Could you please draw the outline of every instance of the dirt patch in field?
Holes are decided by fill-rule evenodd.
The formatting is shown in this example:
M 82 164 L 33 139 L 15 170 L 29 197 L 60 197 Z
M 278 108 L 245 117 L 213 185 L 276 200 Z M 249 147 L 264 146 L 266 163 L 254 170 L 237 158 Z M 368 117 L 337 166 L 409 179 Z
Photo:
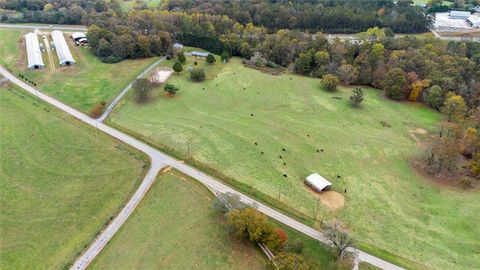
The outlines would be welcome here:
M 344 204 L 344 196 L 341 194 L 335 191 L 324 191 L 320 193 L 316 192 L 310 188 L 308 186 L 304 185 L 307 190 L 316 197 L 320 199 L 320 200 L 325 206 L 331 210 L 337 210 L 343 208 Z
M 336 210 L 341 209 L 344 205 L 344 196 L 337 192 L 333 191 L 325 191 L 319 194 L 318 195 L 318 196 L 323 204 L 332 210 Z
M 418 146 L 423 149 L 425 148 L 424 138 L 418 138 L 418 136 L 416 135 L 423 136 L 428 135 L 428 131 L 422 128 L 417 128 L 413 130 L 411 130 L 409 131 L 409 135 L 414 139 L 417 145 Z

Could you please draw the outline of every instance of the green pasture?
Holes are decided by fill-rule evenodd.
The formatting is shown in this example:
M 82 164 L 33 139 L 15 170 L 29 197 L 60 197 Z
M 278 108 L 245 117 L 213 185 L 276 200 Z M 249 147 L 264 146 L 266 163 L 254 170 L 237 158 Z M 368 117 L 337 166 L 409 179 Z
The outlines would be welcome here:
M 216 269 L 253 269 L 263 269 L 267 259 L 260 250 L 250 243 L 236 239 L 228 231 L 225 217 L 211 209 L 212 194 L 203 186 L 195 181 L 176 172 L 171 171 L 157 177 L 156 182 L 142 202 L 116 235 L 94 262 L 91 269 Z
M 29 30 L 11 29 L 0 29 L 0 63 L 9 69 L 17 75 L 21 74 L 35 83 L 39 89 L 63 102 L 84 112 L 88 112 L 96 105 L 102 101 L 106 101 L 108 103 L 114 99 L 126 85 L 132 81 L 147 67 L 158 59 L 156 57 L 144 59 L 132 60 L 126 60 L 119 63 L 111 64 L 103 63 L 89 51 L 87 47 L 78 47 L 74 45 L 66 32 L 65 33 L 72 55 L 76 61 L 75 65 L 67 67 L 59 67 L 56 52 L 52 52 L 56 67 L 55 71 L 51 71 L 48 59 L 45 53 L 44 60 L 46 68 L 42 70 L 27 70 L 26 65 L 26 57 L 25 46 L 22 42 L 23 36 Z M 39 34 L 39 42 L 44 42 Z
M 133 149 L 83 124 L 69 116 L 11 86 L 0 86 L 0 257 L 0 269 L 62 269 L 74 260 L 78 255 L 94 238 L 107 221 L 116 214 L 135 191 L 149 164 L 147 157 Z
M 297 216 L 302 215 L 317 224 L 337 218 L 343 221 L 357 241 L 357 246 L 405 266 L 468 269 L 480 264 L 480 256 L 476 255 L 480 247 L 480 231 L 472 217 L 480 215 L 480 193 L 455 190 L 433 184 L 416 173 L 410 165 L 411 161 L 423 153 L 421 140 L 433 131 L 441 116 L 436 112 L 419 104 L 396 102 L 386 99 L 380 90 L 365 88 L 365 102 L 360 108 L 353 108 L 348 101 L 352 88 L 343 87 L 332 93 L 321 88 L 319 80 L 290 74 L 275 76 L 244 67 L 238 58 L 225 65 L 218 62 L 212 66 L 207 66 L 210 79 L 202 83 L 193 83 L 188 78 L 188 71 L 173 75 L 168 81 L 181 89 L 174 98 L 163 94 L 161 89 L 155 90 L 152 101 L 146 104 L 136 104 L 131 94 L 110 118 L 109 123 L 228 182 L 237 187 Z M 345 205 L 339 210 L 332 210 L 319 201 L 303 184 L 304 178 L 312 172 L 321 174 L 333 183 L 333 189 L 345 198 Z

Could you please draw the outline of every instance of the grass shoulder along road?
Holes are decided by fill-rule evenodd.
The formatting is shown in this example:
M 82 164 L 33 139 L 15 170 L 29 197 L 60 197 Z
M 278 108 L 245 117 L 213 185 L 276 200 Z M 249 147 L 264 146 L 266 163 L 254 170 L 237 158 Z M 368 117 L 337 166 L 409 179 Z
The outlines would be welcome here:
M 77 256 L 93 239 L 101 229 L 121 208 L 137 188 L 149 165 L 148 157 L 141 153 L 82 123 L 10 85 L 0 86 L 0 232 L 1 236 L 0 259 L 0 269 L 62 269 L 72 262 Z
M 125 60 L 121 62 L 113 64 L 109 64 L 103 63 L 88 50 L 88 47 L 81 47 L 75 46 L 69 37 L 67 32 L 64 32 L 71 52 L 77 64 L 67 67 L 60 67 L 55 63 L 57 67 L 54 72 L 49 69 L 48 57 L 45 57 L 45 62 L 46 68 L 39 70 L 27 70 L 26 59 L 25 45 L 23 41 L 24 35 L 30 30 L 18 29 L 0 29 L 0 63 L 9 69 L 17 76 L 21 74 L 36 83 L 38 88 L 46 93 L 75 108 L 87 113 L 96 105 L 102 101 L 111 102 L 123 89 L 127 85 L 137 77 L 143 70 L 156 61 L 159 57 L 133 60 Z M 54 59 L 58 59 L 54 50 L 52 53 Z M 43 42 L 43 38 L 39 35 L 39 42 Z
M 156 182 L 136 210 L 93 263 L 91 269 L 201 269 L 263 269 L 266 262 L 265 258 L 261 251 L 248 242 L 238 240 L 229 234 L 225 218 L 210 207 L 213 196 L 203 185 L 173 170 L 165 172 L 157 177 Z
M 441 118 L 440 114 L 421 105 L 388 100 L 377 89 L 365 88 L 365 101 L 360 108 L 352 108 L 348 101 L 352 88 L 341 87 L 335 92 L 326 92 L 321 88 L 319 80 L 290 74 L 275 76 L 244 67 L 237 58 L 226 64 L 214 63 L 217 74 L 202 83 L 193 83 L 188 78 L 188 71 L 172 75 L 168 81 L 181 89 L 174 97 L 163 95 L 161 88 L 147 104 L 137 104 L 130 95 L 109 118 L 110 123 L 147 142 L 201 167 L 209 173 L 235 180 L 228 182 L 236 187 L 250 187 L 283 203 L 274 205 L 281 209 L 286 205 L 311 217 L 317 214 L 318 220 L 329 221 L 337 217 L 343 222 L 362 249 L 390 260 L 392 256 L 401 255 L 404 266 L 414 265 L 410 261 L 422 263 L 425 267 L 470 269 L 480 263 L 479 256 L 468 256 L 479 249 L 480 232 L 471 217 L 480 215 L 480 193 L 452 189 L 432 184 L 414 171 L 408 161 L 422 154 L 421 139 L 429 136 Z M 318 172 L 332 182 L 335 195 L 329 198 L 318 198 L 304 186 L 303 181 L 310 172 Z

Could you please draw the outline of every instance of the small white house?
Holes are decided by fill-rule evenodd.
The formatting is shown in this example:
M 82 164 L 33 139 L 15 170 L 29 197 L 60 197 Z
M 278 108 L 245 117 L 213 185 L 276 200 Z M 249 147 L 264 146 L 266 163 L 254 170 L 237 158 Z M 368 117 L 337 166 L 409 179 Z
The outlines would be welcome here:
M 468 11 L 460 11 L 452 10 L 451 12 L 450 10 L 449 18 L 452 19 L 460 19 L 465 20 L 472 14 Z
M 314 173 L 306 177 L 305 183 L 311 188 L 318 192 L 326 191 L 327 190 L 331 189 L 332 184 L 327 180 L 318 174 L 316 173 Z

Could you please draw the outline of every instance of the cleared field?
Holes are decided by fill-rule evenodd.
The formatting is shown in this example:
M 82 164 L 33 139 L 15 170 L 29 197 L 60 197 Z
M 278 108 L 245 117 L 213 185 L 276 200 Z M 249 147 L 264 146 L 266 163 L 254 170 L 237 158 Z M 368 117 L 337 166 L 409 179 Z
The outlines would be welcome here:
M 420 140 L 441 119 L 438 113 L 420 105 L 395 102 L 385 99 L 378 89 L 365 89 L 366 100 L 361 109 L 354 109 L 347 102 L 352 90 L 345 87 L 334 93 L 325 92 L 320 86 L 319 80 L 287 74 L 275 76 L 243 67 L 239 59 L 234 59 L 225 66 L 217 62 L 218 75 L 203 83 L 191 83 L 186 72 L 172 76 L 168 81 L 181 88 L 175 97 L 167 97 L 160 90 L 151 103 L 139 105 L 130 99 L 110 118 L 110 123 L 225 180 L 246 192 L 255 193 L 251 188 L 261 192 L 254 195 L 291 212 L 299 211 L 312 220 L 317 212 L 319 220 L 327 221 L 337 216 L 345 223 L 364 249 L 407 266 L 412 266 L 408 260 L 423 263 L 428 266 L 446 269 L 469 269 L 480 264 L 480 256 L 472 256 L 480 247 L 480 230 L 471 217 L 480 216 L 480 192 L 472 193 L 440 187 L 432 184 L 415 173 L 407 161 L 422 152 Z M 331 181 L 337 194 L 320 201 L 303 184 L 304 176 L 316 171 Z M 391 253 L 400 255 L 407 260 L 400 260 Z
M 58 67 L 58 61 L 54 62 L 57 67 L 54 72 L 49 69 L 48 58 L 45 57 L 46 68 L 42 70 L 31 71 L 26 69 L 26 57 L 25 46 L 22 42 L 22 36 L 28 30 L 10 29 L 0 29 L 0 39 L 2 42 L 0 45 L 0 63 L 10 69 L 16 74 L 22 74 L 29 79 L 35 82 L 40 89 L 62 101 L 84 112 L 88 112 L 96 105 L 102 101 L 110 102 L 122 89 L 147 67 L 158 59 L 156 57 L 145 59 L 131 60 L 127 60 L 114 64 L 107 64 L 103 63 L 97 58 L 85 47 L 77 47 L 72 43 L 70 38 L 66 37 L 68 44 L 73 56 L 77 63 L 69 67 Z M 55 52 L 52 52 L 53 59 L 57 59 Z
M 215 212 L 210 206 L 213 196 L 208 190 L 197 182 L 175 172 L 169 172 L 159 176 L 146 197 L 118 233 L 94 262 L 91 269 L 199 269 L 264 269 L 265 260 L 263 254 L 248 242 L 240 241 L 229 234 L 224 216 Z
M 137 1 L 135 0 L 123 0 L 119 2 L 122 9 L 123 10 L 128 11 L 132 9 L 135 5 Z M 159 6 L 162 1 L 163 0 L 140 0 L 139 2 L 143 4 L 146 4 L 147 6 L 152 8 L 155 7 Z
M 32 97 L 10 86 L 0 86 L 0 269 L 62 269 L 75 258 L 94 237 L 106 222 L 117 212 L 136 189 L 148 166 L 148 160 L 146 156 L 86 126 L 46 104 L 38 102 Z

